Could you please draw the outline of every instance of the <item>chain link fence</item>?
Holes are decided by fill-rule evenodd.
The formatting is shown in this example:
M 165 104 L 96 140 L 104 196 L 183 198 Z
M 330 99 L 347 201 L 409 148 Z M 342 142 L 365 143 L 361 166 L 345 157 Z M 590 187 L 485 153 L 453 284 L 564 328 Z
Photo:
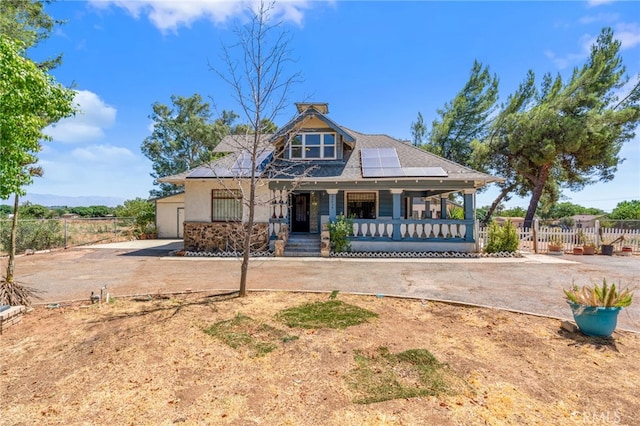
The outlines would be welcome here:
M 133 239 L 135 219 L 118 217 L 102 218 L 72 218 L 50 219 L 25 219 L 19 220 L 16 238 L 16 255 L 27 252 L 69 247 L 95 243 L 123 241 Z M 2 219 L 0 223 L 0 255 L 8 255 L 9 247 L 12 219 Z

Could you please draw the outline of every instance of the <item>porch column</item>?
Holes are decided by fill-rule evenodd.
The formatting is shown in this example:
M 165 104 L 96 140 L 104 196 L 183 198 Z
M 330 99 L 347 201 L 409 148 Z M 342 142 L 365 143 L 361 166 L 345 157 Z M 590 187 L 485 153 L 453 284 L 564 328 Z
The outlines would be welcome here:
M 425 219 L 430 219 L 432 218 L 430 206 L 430 199 L 425 199 L 424 203 L 425 211 Z
M 448 196 L 444 195 L 440 195 L 440 218 L 443 219 L 447 219 L 447 204 Z
M 393 240 L 400 240 L 401 238 L 400 231 L 401 205 L 401 197 L 403 190 L 401 189 L 390 189 L 390 191 L 393 196 L 393 210 L 392 214 L 393 224 Z
M 326 191 L 329 196 L 329 220 L 330 222 L 334 222 L 337 218 L 337 214 L 336 213 L 337 207 L 336 196 L 339 190 L 335 189 L 327 189 Z
M 464 204 L 464 219 L 468 221 L 473 221 L 475 224 L 475 197 L 476 191 L 473 189 L 463 190 Z M 474 226 L 467 225 L 465 241 L 472 242 L 474 241 Z

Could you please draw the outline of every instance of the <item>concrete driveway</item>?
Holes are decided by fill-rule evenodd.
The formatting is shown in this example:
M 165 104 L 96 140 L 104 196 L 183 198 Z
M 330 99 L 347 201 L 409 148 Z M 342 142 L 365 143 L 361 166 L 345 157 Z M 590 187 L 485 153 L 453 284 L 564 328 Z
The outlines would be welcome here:
M 250 291 L 326 291 L 339 290 L 345 292 L 446 301 L 490 307 L 559 318 L 571 319 L 571 313 L 563 298 L 562 289 L 573 284 L 591 284 L 601 282 L 605 276 L 609 282 L 640 288 L 640 257 L 596 256 L 555 256 L 526 254 L 524 258 L 488 259 L 352 259 L 284 258 L 255 259 L 251 261 L 248 283 Z M 184 291 L 213 291 L 238 289 L 241 263 L 238 259 L 167 256 L 169 251 L 181 249 L 182 240 L 144 240 L 140 241 L 89 246 L 19 257 L 16 262 L 16 279 L 40 291 L 42 303 L 89 299 L 91 291 L 98 292 L 103 285 L 114 296 Z M 619 315 L 619 328 L 640 332 L 640 291 L 636 291 L 636 302 Z

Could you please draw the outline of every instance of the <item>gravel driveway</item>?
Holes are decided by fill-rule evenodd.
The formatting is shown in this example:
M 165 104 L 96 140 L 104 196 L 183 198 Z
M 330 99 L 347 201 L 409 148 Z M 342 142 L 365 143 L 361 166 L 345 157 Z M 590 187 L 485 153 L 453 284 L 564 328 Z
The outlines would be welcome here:
M 311 258 L 273 258 L 252 260 L 248 280 L 248 290 L 342 291 L 347 292 L 448 301 L 492 307 L 553 317 L 571 319 L 571 313 L 563 298 L 562 289 L 573 284 L 593 284 L 603 279 L 633 287 L 640 287 L 640 257 L 598 256 L 557 256 L 527 254 L 521 259 L 333 259 Z M 47 303 L 83 299 L 88 300 L 91 291 L 98 293 L 104 285 L 113 296 L 183 291 L 237 290 L 240 273 L 240 261 L 235 259 L 179 257 L 167 256 L 170 251 L 180 248 L 181 240 L 155 240 L 90 246 L 17 257 L 15 279 L 38 290 L 42 299 L 36 302 Z M 619 317 L 619 328 L 640 332 L 640 291 L 637 291 L 637 300 L 631 307 L 623 310 Z

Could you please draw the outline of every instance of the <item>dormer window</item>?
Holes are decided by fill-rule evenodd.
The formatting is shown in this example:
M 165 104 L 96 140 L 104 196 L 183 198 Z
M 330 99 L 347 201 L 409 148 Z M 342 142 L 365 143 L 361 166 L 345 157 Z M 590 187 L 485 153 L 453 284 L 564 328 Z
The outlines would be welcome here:
M 336 159 L 336 140 L 337 138 L 335 133 L 300 133 L 294 137 L 291 141 L 289 149 L 289 158 L 294 159 Z

